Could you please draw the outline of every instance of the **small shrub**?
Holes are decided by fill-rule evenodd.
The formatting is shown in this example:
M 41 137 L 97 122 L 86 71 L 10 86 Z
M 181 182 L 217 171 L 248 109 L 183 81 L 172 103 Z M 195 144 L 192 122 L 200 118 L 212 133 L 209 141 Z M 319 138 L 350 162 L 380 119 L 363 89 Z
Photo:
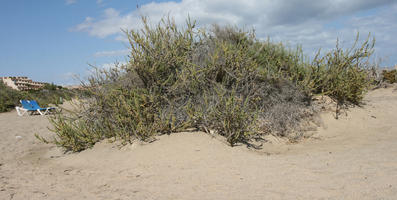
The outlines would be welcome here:
M 212 123 L 211 122 L 211 127 L 216 130 L 219 135 L 225 136 L 227 140 L 231 146 L 235 145 L 238 142 L 247 141 L 251 135 L 255 133 L 255 128 L 252 123 L 256 120 L 255 112 L 250 111 L 247 100 L 245 101 L 242 100 L 233 95 L 225 97 L 221 97 L 220 101 L 211 111 L 209 115 L 209 119 Z
M 397 70 L 393 69 L 395 70 L 384 70 L 382 71 L 383 81 L 387 82 L 391 84 L 396 83 L 397 81 Z
M 53 90 L 53 91 L 57 89 L 58 88 L 54 83 L 48 84 L 50 83 L 45 83 L 44 85 L 44 89 L 49 90 Z
M 346 50 L 340 49 L 338 41 L 335 49 L 330 51 L 320 58 L 316 57 L 313 63 L 316 69 L 315 74 L 317 73 L 314 80 L 317 84 L 315 87 L 315 92 L 327 95 L 337 102 L 336 114 L 336 118 L 338 118 L 339 111 L 342 106 L 348 103 L 358 105 L 361 101 L 372 80 L 369 79 L 367 67 L 367 60 L 373 52 L 373 49 L 375 41 L 368 38 L 361 46 L 356 48 L 358 43 L 359 35 L 358 35 L 352 48 Z
M 8 111 L 18 105 L 19 101 L 22 97 L 23 96 L 22 93 L 16 90 L 12 89 L 7 86 L 1 81 L 0 82 L 0 112 L 4 112 Z

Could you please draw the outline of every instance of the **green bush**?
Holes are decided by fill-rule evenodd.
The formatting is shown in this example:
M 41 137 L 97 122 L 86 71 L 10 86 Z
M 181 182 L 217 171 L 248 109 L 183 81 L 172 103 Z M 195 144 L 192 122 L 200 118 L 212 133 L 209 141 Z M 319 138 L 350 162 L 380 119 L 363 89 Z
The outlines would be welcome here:
M 248 104 L 250 103 L 247 98 L 245 101 L 232 94 L 224 96 L 225 95 L 219 95 L 219 103 L 215 105 L 211 111 L 208 116 L 210 127 L 216 130 L 219 135 L 225 136 L 227 140 L 232 146 L 238 142 L 247 141 L 251 135 L 255 134 L 255 127 L 252 122 L 256 121 L 256 113 L 252 111 Z
M 337 102 L 336 118 L 338 118 L 339 109 L 344 105 L 349 104 L 353 104 L 357 105 L 361 102 L 366 91 L 373 81 L 368 78 L 369 76 L 368 63 L 368 59 L 373 52 L 375 40 L 370 40 L 369 36 L 367 40 L 365 40 L 361 46 L 357 47 L 359 36 L 358 34 L 354 44 L 350 49 L 344 50 L 339 47 L 339 43 L 337 42 L 336 48 L 327 53 L 322 57 L 316 57 L 313 62 L 315 68 L 314 74 L 317 74 L 313 80 L 314 80 L 316 84 L 313 92 L 327 95 Z
M 14 108 L 17 104 L 18 106 L 19 101 L 23 95 L 19 92 L 8 87 L 1 81 L 0 82 L 0 112 L 4 112 L 9 111 L 9 110 Z
M 387 82 L 392 84 L 397 82 L 397 70 L 393 69 L 395 70 L 383 70 L 382 73 L 383 81 Z
M 131 50 L 129 63 L 107 70 L 96 70 L 88 80 L 85 92 L 89 95 L 77 105 L 78 109 L 65 114 L 54 116 L 51 121 L 54 127 L 55 137 L 49 141 L 43 138 L 37 137 L 47 142 L 52 142 L 68 151 L 80 151 L 90 147 L 102 139 L 113 138 L 128 144 L 134 140 L 150 141 L 158 134 L 167 134 L 192 128 L 208 132 L 214 132 L 225 137 L 232 146 L 239 142 L 248 142 L 254 135 L 271 134 L 287 137 L 299 126 L 300 122 L 313 116 L 315 112 L 311 105 L 311 95 L 323 93 L 329 95 L 342 104 L 348 101 L 358 103 L 365 89 L 365 80 L 362 65 L 358 63 L 361 57 L 368 57 L 369 54 L 361 55 L 359 50 L 351 55 L 337 48 L 337 52 L 329 53 L 311 63 L 305 60 L 301 48 L 294 50 L 288 49 L 281 44 L 274 44 L 269 41 L 263 42 L 256 39 L 254 32 L 241 30 L 234 27 L 222 27 L 215 25 L 209 29 L 197 29 L 194 22 L 187 20 L 186 27 L 180 28 L 168 17 L 155 26 L 150 26 L 146 18 L 143 18 L 144 28 L 125 32 L 130 42 Z

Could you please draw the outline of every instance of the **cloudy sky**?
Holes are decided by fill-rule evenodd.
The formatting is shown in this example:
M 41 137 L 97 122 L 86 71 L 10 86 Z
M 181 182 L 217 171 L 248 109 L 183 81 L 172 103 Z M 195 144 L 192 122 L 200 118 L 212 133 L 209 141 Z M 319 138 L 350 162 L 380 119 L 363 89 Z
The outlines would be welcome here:
M 72 75 L 77 74 L 84 77 L 89 69 L 89 64 L 101 67 L 108 67 L 115 61 L 123 62 L 127 61 L 128 45 L 120 29 L 135 29 L 141 26 L 140 19 L 141 15 L 149 16 L 152 22 L 156 22 L 164 16 L 169 14 L 178 24 L 183 25 L 188 15 L 197 21 L 199 26 L 206 26 L 214 23 L 235 25 L 248 29 L 255 28 L 258 38 L 269 38 L 276 42 L 282 41 L 293 47 L 297 44 L 301 44 L 306 54 L 310 56 L 320 48 L 326 50 L 334 47 L 338 37 L 344 47 L 349 47 L 358 31 L 364 40 L 370 32 L 376 39 L 376 58 L 383 60 L 382 66 L 391 66 L 397 63 L 397 11 L 397 0 L 243 0 L 192 0 L 170 1 L 126 0 L 22 0 L 17 1 L 7 0 L 1 0 L 0 5 L 0 76 L 14 76 L 21 75 L 28 76 L 38 81 L 53 82 L 59 84 L 70 84 L 74 83 Z

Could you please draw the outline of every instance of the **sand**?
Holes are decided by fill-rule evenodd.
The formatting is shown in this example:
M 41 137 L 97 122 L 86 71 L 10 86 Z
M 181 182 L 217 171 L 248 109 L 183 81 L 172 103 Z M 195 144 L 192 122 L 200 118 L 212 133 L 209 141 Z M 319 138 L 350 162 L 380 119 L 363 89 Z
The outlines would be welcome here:
M 296 144 L 277 143 L 265 145 L 264 150 L 258 151 L 249 150 L 245 146 L 229 147 L 217 139 L 203 133 L 178 133 L 159 137 L 157 141 L 149 144 L 134 144 L 119 148 L 115 143 L 101 142 L 93 148 L 80 153 L 64 154 L 55 145 L 43 144 L 34 138 L 34 134 L 38 133 L 44 137 L 52 134 L 47 128 L 49 124 L 45 116 L 30 116 L 18 117 L 15 111 L 0 114 L 0 199 L 164 199 L 322 199 L 397 199 L 397 92 L 390 89 L 379 89 L 369 93 L 365 99 L 366 105 L 350 109 L 347 116 L 343 115 L 336 121 L 330 113 L 324 113 L 322 117 L 324 125 L 314 132 L 313 136 Z

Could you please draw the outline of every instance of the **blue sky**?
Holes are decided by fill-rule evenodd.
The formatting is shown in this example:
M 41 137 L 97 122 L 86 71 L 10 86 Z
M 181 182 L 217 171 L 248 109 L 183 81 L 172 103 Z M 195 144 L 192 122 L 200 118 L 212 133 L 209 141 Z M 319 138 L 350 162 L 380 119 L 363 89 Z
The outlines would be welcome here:
M 105 67 L 116 61 L 123 62 L 127 61 L 128 45 L 120 29 L 134 29 L 140 27 L 139 15 L 148 15 L 153 23 L 168 14 L 175 18 L 176 22 L 182 25 L 187 15 L 196 20 L 200 26 L 205 26 L 213 23 L 237 25 L 241 27 L 256 28 L 257 36 L 265 38 L 269 36 L 273 41 L 285 41 L 292 46 L 302 44 L 306 53 L 310 55 L 319 48 L 328 49 L 334 47 L 336 38 L 340 38 L 343 45 L 349 46 L 358 30 L 364 37 L 370 31 L 376 38 L 376 57 L 384 60 L 382 64 L 390 66 L 397 63 L 395 56 L 397 48 L 397 23 L 397 2 L 392 0 L 381 0 L 377 1 L 367 0 L 326 0 L 322 1 L 310 0 L 292 1 L 248 0 L 244 1 L 232 0 L 193 0 L 171 1 L 115 0 L 15 0 L 0 0 L 0 76 L 28 76 L 37 81 L 53 82 L 57 84 L 75 84 L 71 74 L 76 74 L 83 77 L 88 74 L 89 64 Z

